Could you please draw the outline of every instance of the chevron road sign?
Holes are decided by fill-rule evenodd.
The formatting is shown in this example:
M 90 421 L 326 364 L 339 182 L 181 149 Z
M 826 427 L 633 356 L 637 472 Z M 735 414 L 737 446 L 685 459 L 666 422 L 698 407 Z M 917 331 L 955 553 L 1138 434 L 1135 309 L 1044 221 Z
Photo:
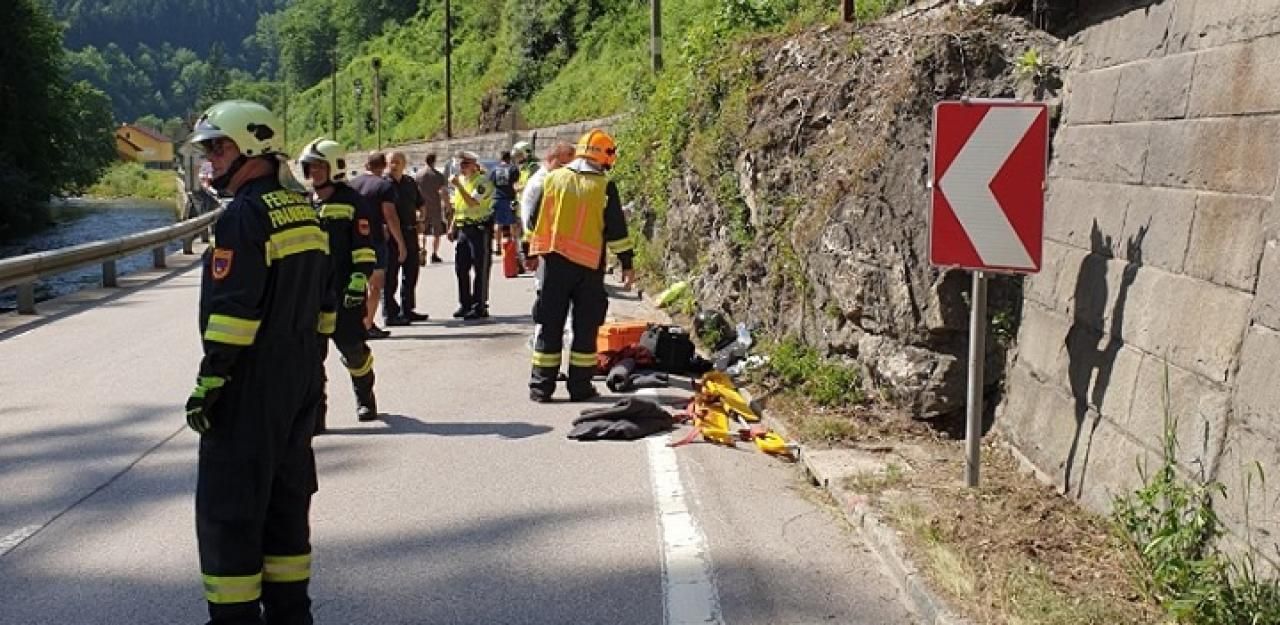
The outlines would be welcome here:
M 941 102 L 935 106 L 932 163 L 932 207 L 930 219 L 930 263 L 940 267 L 954 267 L 997 272 L 1036 273 L 1041 268 L 1044 198 L 1048 140 L 1048 108 L 1046 104 L 988 100 L 969 100 L 961 102 Z

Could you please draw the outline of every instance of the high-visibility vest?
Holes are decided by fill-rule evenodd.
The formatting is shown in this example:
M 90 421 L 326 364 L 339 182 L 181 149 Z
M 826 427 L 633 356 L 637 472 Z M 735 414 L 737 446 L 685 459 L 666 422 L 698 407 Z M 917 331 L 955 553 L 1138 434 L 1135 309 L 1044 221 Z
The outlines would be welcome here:
M 474 176 L 460 179 L 460 187 L 465 189 L 479 204 L 474 207 L 469 206 L 464 199 L 459 188 L 455 188 L 452 198 L 452 203 L 455 215 L 455 222 L 470 223 L 480 223 L 488 220 L 493 213 L 493 185 L 489 183 L 483 174 L 477 172 Z
M 549 173 L 544 180 L 541 203 L 530 241 L 529 255 L 539 255 L 554 252 L 577 264 L 593 269 L 599 269 L 603 260 L 604 236 L 604 214 L 607 201 L 608 178 L 604 175 L 562 168 Z

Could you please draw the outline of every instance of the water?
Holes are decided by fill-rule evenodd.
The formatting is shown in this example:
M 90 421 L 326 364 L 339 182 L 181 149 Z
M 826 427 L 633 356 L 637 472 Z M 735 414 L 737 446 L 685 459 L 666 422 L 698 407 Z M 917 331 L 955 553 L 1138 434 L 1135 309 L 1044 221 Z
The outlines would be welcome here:
M 0 244 L 0 259 L 66 247 L 83 243 L 110 239 L 172 224 L 176 220 L 173 202 L 141 200 L 92 200 L 75 199 L 57 203 L 51 208 L 55 226 L 19 239 Z M 88 287 L 98 286 L 101 282 L 101 265 L 91 265 L 62 274 L 37 281 L 35 287 L 37 301 L 58 297 Z M 149 249 L 140 253 L 117 260 L 117 271 L 121 276 L 151 267 L 152 258 Z M 0 312 L 16 309 L 16 289 L 0 289 Z M 171 242 L 168 247 L 171 252 L 181 249 L 181 242 Z

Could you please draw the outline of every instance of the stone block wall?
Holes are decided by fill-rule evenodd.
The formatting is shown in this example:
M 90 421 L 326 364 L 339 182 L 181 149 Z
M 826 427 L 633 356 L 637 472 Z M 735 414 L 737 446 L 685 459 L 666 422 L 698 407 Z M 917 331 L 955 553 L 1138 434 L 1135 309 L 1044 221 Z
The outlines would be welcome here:
M 1097 16 L 1068 42 L 1072 50 L 1060 127 L 1055 138 L 1048 193 L 1044 272 L 1027 280 L 1018 349 L 996 424 L 1028 459 L 1091 508 L 1106 510 L 1113 497 L 1139 485 L 1138 462 L 1159 462 L 1166 404 L 1177 421 L 1180 463 L 1189 476 L 1204 474 L 1225 484 L 1227 495 L 1218 508 L 1237 542 L 1250 541 L 1262 555 L 1277 560 L 1280 535 L 1280 192 L 1280 0 L 1150 0 L 1110 3 L 1113 13 Z M 1266 474 L 1265 487 L 1255 474 L 1258 466 Z

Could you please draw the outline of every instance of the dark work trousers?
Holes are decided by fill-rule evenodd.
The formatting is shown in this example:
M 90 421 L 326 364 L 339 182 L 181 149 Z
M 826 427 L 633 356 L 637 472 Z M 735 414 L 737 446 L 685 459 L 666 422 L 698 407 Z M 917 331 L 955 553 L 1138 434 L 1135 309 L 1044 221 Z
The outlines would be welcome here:
M 200 439 L 196 501 L 197 538 L 206 593 L 220 592 L 216 602 L 209 596 L 210 625 L 312 625 L 308 588 L 310 576 L 309 506 L 317 485 L 311 440 L 322 384 L 315 367 L 297 367 L 298 362 L 317 362 L 320 343 L 312 333 L 249 348 L 240 355 L 213 410 L 212 429 Z
M 398 262 L 398 246 L 393 237 L 388 237 L 388 262 L 386 282 L 383 292 L 383 311 L 385 318 L 392 318 L 415 311 L 416 303 L 416 288 L 420 271 L 418 263 L 419 247 L 418 237 L 415 231 L 411 229 L 402 233 L 407 247 L 404 263 Z M 400 302 L 395 301 L 398 292 L 400 296 Z
M 376 414 L 376 401 L 374 397 L 374 387 L 373 354 L 366 341 L 367 333 L 363 325 L 364 305 L 356 308 L 339 308 L 334 333 L 329 337 L 321 337 L 320 370 L 322 381 L 321 393 L 315 426 L 315 433 L 323 432 L 327 426 L 327 380 L 324 364 L 328 352 L 327 345 L 330 338 L 341 355 L 342 362 L 349 372 L 358 406 L 367 406 Z
M 529 385 L 532 392 L 547 398 L 554 393 L 562 359 L 564 327 L 572 309 L 572 325 L 573 335 L 567 379 L 568 390 L 571 398 L 578 398 L 594 393 L 591 382 L 596 366 L 596 339 L 599 328 L 605 320 L 608 308 L 608 297 L 605 289 L 603 270 L 584 267 L 568 260 L 558 254 L 550 253 L 541 256 L 542 279 L 533 312 L 538 331 L 535 339 L 532 371 Z
M 492 259 L 489 249 L 490 241 L 489 226 L 476 224 L 462 226 L 457 229 L 457 238 L 455 250 L 455 269 L 458 286 L 458 300 L 461 307 L 467 310 L 487 307 L 487 280 Z

